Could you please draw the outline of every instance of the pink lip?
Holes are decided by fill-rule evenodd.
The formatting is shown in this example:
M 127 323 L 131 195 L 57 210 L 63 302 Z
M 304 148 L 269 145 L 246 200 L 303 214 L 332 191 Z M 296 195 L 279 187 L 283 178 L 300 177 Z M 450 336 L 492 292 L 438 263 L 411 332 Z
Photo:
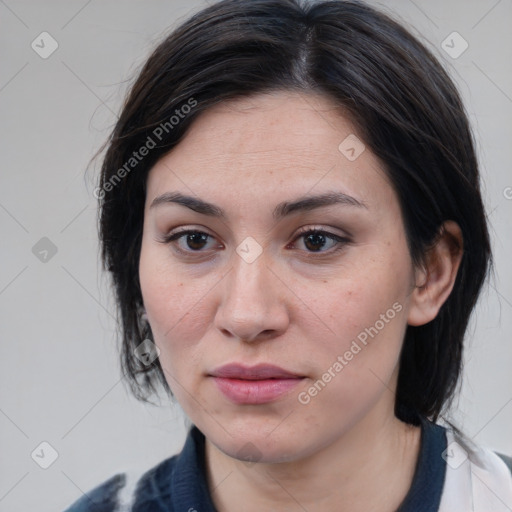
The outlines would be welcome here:
M 252 367 L 248 367 L 238 364 L 227 364 L 215 370 L 210 373 L 219 389 L 228 399 L 237 404 L 262 404 L 274 400 L 296 386 L 304 377 L 293 373 L 276 366 L 262 364 Z

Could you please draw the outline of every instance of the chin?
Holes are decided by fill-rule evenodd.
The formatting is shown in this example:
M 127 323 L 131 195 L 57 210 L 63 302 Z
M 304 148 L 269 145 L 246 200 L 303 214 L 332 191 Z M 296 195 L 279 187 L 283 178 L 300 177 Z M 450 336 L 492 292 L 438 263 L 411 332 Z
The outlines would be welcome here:
M 225 430 L 215 422 L 206 424 L 204 429 L 197 425 L 210 442 L 229 457 L 250 463 L 258 462 L 263 463 L 276 463 L 293 461 L 308 454 L 302 452 L 306 446 L 314 452 L 315 441 L 304 438 L 292 422 L 286 429 L 282 425 L 275 429 L 279 422 L 270 422 L 254 418 L 248 419 L 244 422 L 239 421 L 228 423 L 229 427 Z M 219 419 L 221 425 L 228 424 Z
M 259 439 L 244 439 L 244 440 L 229 443 L 225 446 L 216 446 L 227 455 L 233 458 L 249 464 L 254 463 L 278 463 L 289 462 L 298 459 L 301 455 L 298 451 L 299 446 L 294 443 L 286 443 L 287 446 L 282 446 L 281 443 L 273 443 L 269 446 L 268 440 L 264 442 Z

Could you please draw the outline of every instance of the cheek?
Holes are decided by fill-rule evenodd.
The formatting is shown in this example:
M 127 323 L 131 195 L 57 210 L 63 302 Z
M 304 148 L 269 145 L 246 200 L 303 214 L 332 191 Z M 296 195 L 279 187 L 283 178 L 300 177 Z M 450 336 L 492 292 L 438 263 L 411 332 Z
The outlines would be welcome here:
M 335 332 L 328 337 L 310 337 L 310 346 L 302 352 L 311 354 L 310 359 L 313 370 L 310 380 L 298 398 L 300 404 L 306 405 L 303 411 L 313 423 L 328 410 L 340 425 L 356 421 L 369 411 L 378 400 L 392 390 L 392 377 L 397 368 L 406 324 L 404 296 L 399 287 L 386 282 L 378 283 L 374 280 L 355 279 L 353 283 L 345 282 L 331 288 L 324 296 L 323 302 L 329 327 Z M 366 267 L 367 275 L 372 275 L 371 268 Z M 312 351 L 311 340 L 316 345 Z M 393 399 L 390 392 L 389 400 Z
M 364 258 L 350 266 L 344 274 L 335 280 L 331 280 L 326 288 L 315 302 L 315 307 L 330 329 L 330 336 L 316 341 L 321 352 L 317 352 L 323 370 L 328 371 L 341 355 L 344 375 L 350 374 L 354 382 L 358 382 L 364 374 L 372 370 L 386 380 L 397 364 L 407 324 L 408 292 L 412 270 L 407 250 L 404 251 L 388 251 L 387 255 Z
M 399 351 L 405 330 L 406 322 L 404 300 L 406 296 L 398 290 L 380 289 L 374 284 L 368 287 L 362 286 L 359 281 L 358 287 L 326 294 L 324 305 L 324 317 L 328 319 L 327 323 L 330 328 L 332 336 L 321 344 L 326 352 L 341 355 L 345 354 L 348 361 L 357 360 L 362 363 L 374 358 L 391 357 Z
M 352 336 L 356 336 L 358 332 L 373 325 L 381 319 L 381 315 L 385 315 L 384 321 L 389 319 L 394 320 L 397 312 L 404 309 L 407 298 L 410 277 L 405 260 L 401 262 L 393 258 L 387 261 L 370 259 L 362 259 L 363 264 L 359 263 L 348 268 L 344 274 L 329 282 L 328 289 L 319 293 L 319 303 L 325 317 L 335 324 L 339 333 L 348 333 Z M 386 325 L 396 324 L 400 322 L 386 322 Z M 400 306 L 394 305 L 398 302 Z
M 197 351 L 198 342 L 204 335 L 204 331 L 208 323 L 204 321 L 211 313 L 208 298 L 208 293 L 215 283 L 215 276 L 205 276 L 201 279 L 189 279 L 178 269 L 170 264 L 171 260 L 160 247 L 154 247 L 143 242 L 139 267 L 139 276 L 143 301 L 148 317 L 155 343 L 160 350 L 160 361 L 163 368 L 174 375 L 178 373 L 182 375 L 184 366 L 190 367 L 194 361 L 201 359 Z
M 190 307 L 183 293 L 184 283 L 175 272 L 169 271 L 168 264 L 162 256 L 161 250 L 143 242 L 141 252 L 139 268 L 139 277 L 143 301 L 155 340 L 160 349 L 165 349 L 160 341 L 166 336 L 171 336 L 187 313 Z

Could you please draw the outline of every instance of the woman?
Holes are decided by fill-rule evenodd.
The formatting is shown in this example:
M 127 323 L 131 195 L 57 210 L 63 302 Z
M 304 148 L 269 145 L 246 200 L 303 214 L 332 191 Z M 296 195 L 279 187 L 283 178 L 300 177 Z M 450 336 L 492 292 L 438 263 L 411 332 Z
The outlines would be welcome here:
M 464 334 L 489 266 L 490 244 L 480 191 L 478 167 L 468 121 L 454 85 L 435 58 L 401 26 L 363 3 L 339 1 L 307 3 L 296 0 L 223 0 L 199 12 L 168 36 L 150 56 L 129 94 L 108 145 L 96 194 L 100 201 L 100 234 L 103 260 L 112 277 L 122 322 L 122 363 L 136 397 L 146 399 L 161 386 L 181 404 L 192 424 L 183 452 L 138 475 L 117 474 L 77 501 L 68 511 L 116 510 L 261 511 L 504 511 L 512 508 L 512 478 L 502 458 L 473 444 L 456 430 L 436 423 L 449 405 L 459 378 Z

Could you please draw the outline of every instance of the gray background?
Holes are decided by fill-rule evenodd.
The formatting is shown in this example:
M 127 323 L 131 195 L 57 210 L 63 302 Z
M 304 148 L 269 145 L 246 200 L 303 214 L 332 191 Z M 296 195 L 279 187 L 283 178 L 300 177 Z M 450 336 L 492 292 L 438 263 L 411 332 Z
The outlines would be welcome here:
M 105 278 L 99 271 L 96 229 L 96 201 L 92 194 L 97 167 L 85 168 L 114 123 L 127 83 L 162 34 L 206 3 L 198 1 L 76 0 L 69 1 L 0 0 L 0 138 L 2 145 L 0 199 L 1 254 L 0 283 L 1 384 L 0 389 L 0 511 L 58 511 L 116 471 L 138 466 L 147 468 L 181 449 L 186 429 L 180 406 L 151 407 L 138 404 L 129 394 L 120 377 L 116 354 L 114 309 Z M 474 127 L 484 182 L 484 194 L 492 229 L 496 274 L 482 297 L 471 326 L 462 391 L 454 416 L 466 433 L 481 444 L 512 455 L 512 346 L 509 335 L 512 325 L 512 282 L 510 221 L 512 210 L 512 131 L 510 122 L 512 107 L 512 33 L 509 28 L 512 12 L 511 0 L 437 0 L 428 2 L 396 0 L 379 4 L 408 25 L 441 58 L 461 89 Z M 446 53 L 441 42 L 455 30 L 470 44 L 467 50 L 455 60 Z M 45 30 L 58 42 L 58 50 L 43 60 L 30 45 Z M 31 250 L 45 236 L 58 250 L 41 261 Z M 47 469 L 42 469 L 32 458 L 49 461 L 50 450 L 38 446 L 45 440 L 58 452 L 58 459 Z M 455 50 L 460 49 L 461 40 L 454 42 Z

